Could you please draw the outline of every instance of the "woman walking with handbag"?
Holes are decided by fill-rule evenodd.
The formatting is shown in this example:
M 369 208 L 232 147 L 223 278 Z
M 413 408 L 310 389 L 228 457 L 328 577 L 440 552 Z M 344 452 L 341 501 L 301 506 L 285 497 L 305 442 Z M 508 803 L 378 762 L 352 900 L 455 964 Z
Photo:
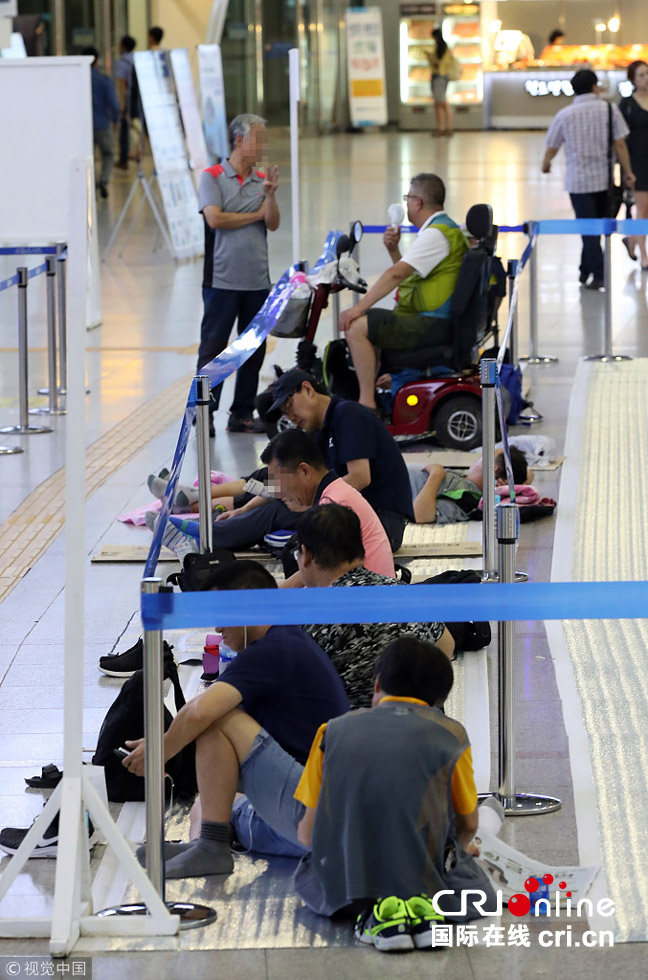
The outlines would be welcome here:
M 636 178 L 634 193 L 637 219 L 648 219 L 648 63 L 638 60 L 630 64 L 627 70 L 628 79 L 634 87 L 632 95 L 621 100 L 619 107 L 630 130 L 627 142 L 632 168 Z M 636 250 L 638 246 L 642 271 L 648 271 L 648 254 L 646 250 L 646 235 L 636 235 L 622 239 L 631 259 L 636 260 Z
M 435 50 L 426 50 L 425 54 L 430 64 L 432 70 L 431 79 L 431 86 L 434 103 L 437 127 L 436 136 L 453 136 L 452 112 L 446 100 L 447 85 L 450 80 L 456 80 L 457 74 L 457 62 L 444 39 L 440 28 L 435 28 L 431 35 L 435 43 Z

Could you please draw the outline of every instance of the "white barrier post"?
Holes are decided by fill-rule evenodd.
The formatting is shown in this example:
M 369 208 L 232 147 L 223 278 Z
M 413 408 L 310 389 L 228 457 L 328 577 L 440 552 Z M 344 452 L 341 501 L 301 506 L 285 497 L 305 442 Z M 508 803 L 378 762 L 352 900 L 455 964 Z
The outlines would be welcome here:
M 301 259 L 300 224 L 300 186 L 298 138 L 299 134 L 298 105 L 300 98 L 300 56 L 298 48 L 291 48 L 289 54 L 290 106 L 290 143 L 291 165 L 291 190 L 292 224 L 293 264 L 298 263 Z

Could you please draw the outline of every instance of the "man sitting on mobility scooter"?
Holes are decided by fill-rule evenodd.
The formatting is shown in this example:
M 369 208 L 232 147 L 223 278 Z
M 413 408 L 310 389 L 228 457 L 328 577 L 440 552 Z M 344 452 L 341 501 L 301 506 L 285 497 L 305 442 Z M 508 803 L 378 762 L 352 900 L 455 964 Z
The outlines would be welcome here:
M 346 336 L 356 372 L 360 390 L 359 403 L 376 410 L 375 385 L 382 349 L 407 350 L 415 348 L 453 347 L 453 326 L 451 316 L 451 301 L 468 244 L 460 228 L 444 211 L 445 187 L 442 180 L 434 174 L 420 173 L 412 179 L 410 188 L 406 196 L 408 220 L 420 229 L 415 241 L 402 257 L 399 248 L 400 228 L 389 228 L 382 238 L 393 263 L 358 303 L 340 315 L 339 328 Z M 398 286 L 398 302 L 394 311 L 381 308 L 371 309 L 375 303 L 387 296 Z

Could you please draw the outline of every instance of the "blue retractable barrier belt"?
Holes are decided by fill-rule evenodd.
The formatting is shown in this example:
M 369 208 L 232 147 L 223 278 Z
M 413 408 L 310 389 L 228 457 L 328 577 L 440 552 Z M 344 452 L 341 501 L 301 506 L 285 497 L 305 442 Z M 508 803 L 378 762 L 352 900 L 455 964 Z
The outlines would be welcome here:
M 462 621 L 468 618 L 484 621 L 513 621 L 603 619 L 648 619 L 648 581 L 628 582 L 543 583 L 434 585 L 417 585 L 404 587 L 366 586 L 343 589 L 329 588 L 165 593 L 141 596 L 142 621 L 146 630 L 212 626 L 321 623 Z

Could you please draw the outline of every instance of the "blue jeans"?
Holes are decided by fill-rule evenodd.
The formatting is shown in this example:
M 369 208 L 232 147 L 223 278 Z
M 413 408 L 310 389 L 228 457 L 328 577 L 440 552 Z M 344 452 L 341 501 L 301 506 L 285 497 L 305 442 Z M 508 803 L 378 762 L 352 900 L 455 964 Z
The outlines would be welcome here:
M 227 345 L 235 320 L 239 336 L 243 332 L 261 308 L 268 295 L 268 290 L 242 291 L 203 287 L 204 314 L 201 325 L 201 335 L 197 366 L 198 370 L 223 351 Z M 266 345 L 265 341 L 237 372 L 234 399 L 230 407 L 230 413 L 239 418 L 252 418 L 259 373 L 264 358 Z M 217 385 L 211 392 L 210 413 L 219 407 L 222 385 Z
M 607 201 L 607 190 L 598 192 L 586 193 L 569 193 L 576 218 L 601 218 L 606 217 Z M 603 264 L 603 255 L 600 243 L 600 236 L 582 236 L 583 245 L 581 258 L 580 271 L 583 276 L 592 274 L 595 279 L 602 280 L 604 275 Z

